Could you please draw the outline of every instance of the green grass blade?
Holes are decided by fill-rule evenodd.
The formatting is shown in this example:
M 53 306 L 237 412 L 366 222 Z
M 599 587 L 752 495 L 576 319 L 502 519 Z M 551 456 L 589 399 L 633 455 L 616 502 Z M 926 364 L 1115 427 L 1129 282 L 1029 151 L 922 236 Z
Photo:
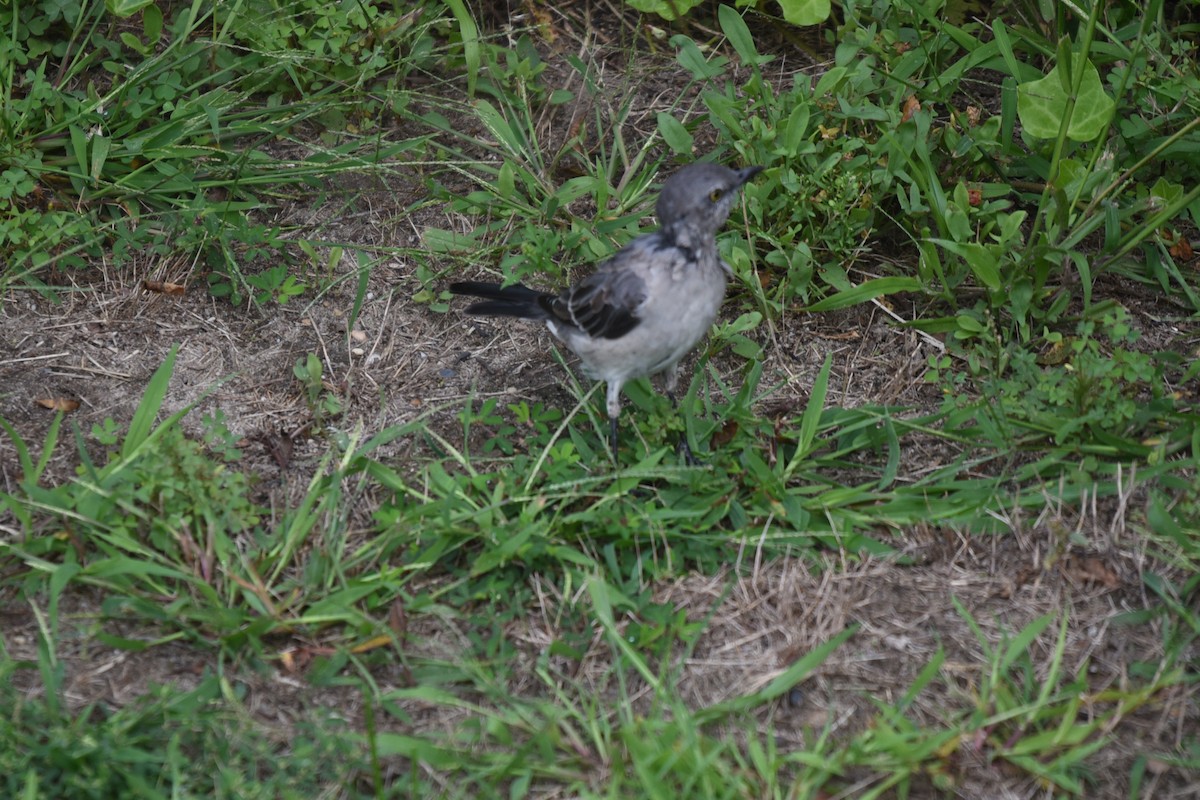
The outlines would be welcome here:
M 163 362 L 153 375 L 131 421 L 128 432 L 122 444 L 121 452 L 122 458 L 127 459 L 149 438 L 170 382 L 179 345 L 173 345 Z
M 821 665 L 833 652 L 858 631 L 858 625 L 853 625 L 826 642 L 812 649 L 759 691 L 719 703 L 697 711 L 696 715 L 698 722 L 705 723 L 715 721 L 733 715 L 741 715 L 761 705 L 784 695 Z
M 470 12 L 463 0 L 444 0 L 445 4 L 449 7 L 459 26 L 459 33 L 463 49 L 467 80 L 467 95 L 473 98 L 481 63 L 481 51 L 478 28 Z
M 834 294 L 806 307 L 806 312 L 817 313 L 846 308 L 883 296 L 903 292 L 920 292 L 924 288 L 919 280 L 911 277 L 894 276 L 868 280 L 851 288 Z
M 802 417 L 795 450 L 784 472 L 785 478 L 790 477 L 798 467 L 802 458 L 810 452 L 815 438 L 824 409 L 832 361 L 832 354 L 828 354 L 811 388 L 809 400 Z

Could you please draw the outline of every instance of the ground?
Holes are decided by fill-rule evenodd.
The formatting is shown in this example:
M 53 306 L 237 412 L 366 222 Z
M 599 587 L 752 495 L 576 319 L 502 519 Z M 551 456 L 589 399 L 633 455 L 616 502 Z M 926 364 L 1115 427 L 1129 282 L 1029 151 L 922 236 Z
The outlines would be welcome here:
M 37 401 L 62 398 L 80 402 L 68 420 L 86 432 L 107 418 L 128 422 L 152 374 L 175 344 L 180 350 L 164 411 L 196 404 L 184 427 L 196 432 L 200 415 L 219 409 L 245 444 L 246 469 L 258 476 L 265 505 L 286 505 L 303 491 L 324 450 L 292 369 L 309 352 L 320 356 L 326 380 L 367 435 L 427 413 L 435 429 L 461 439 L 457 413 L 468 399 L 498 395 L 567 409 L 574 404 L 546 332 L 533 326 L 465 317 L 457 307 L 440 314 L 412 298 L 422 289 L 413 264 L 399 254 L 375 267 L 362 313 L 347 337 L 352 280 L 285 304 L 235 306 L 209 296 L 188 265 L 176 262 L 72 276 L 53 299 L 25 292 L 0 304 L 0 416 L 36 447 L 43 441 L 54 414 Z M 1122 624 L 1122 614 L 1151 605 L 1142 580 L 1143 570 L 1165 570 L 1125 518 L 1144 498 L 1133 478 L 1125 498 L 1069 508 L 1048 496 L 1043 514 L 1008 519 L 1011 536 L 976 538 L 934 527 L 886 532 L 901 552 L 899 558 L 859 560 L 831 551 L 822 570 L 794 558 L 762 559 L 752 543 L 729 547 L 729 566 L 713 574 L 683 574 L 652 588 L 658 600 L 681 608 L 708 626 L 680 669 L 679 695 L 699 708 L 765 685 L 800 656 L 851 625 L 860 629 L 801 689 L 758 713 L 764 730 L 769 722 L 781 749 L 804 746 L 824 726 L 837 733 L 862 728 L 875 699 L 895 703 L 940 648 L 946 654 L 942 677 L 914 700 L 915 719 L 936 721 L 946 708 L 969 704 L 986 672 L 978 636 L 995 648 L 1044 614 L 1055 617 L 1033 646 L 1039 673 L 1048 669 L 1065 619 L 1064 672 L 1085 671 L 1090 680 L 1085 708 L 1105 686 L 1123 683 L 1135 662 L 1154 662 L 1165 638 L 1157 622 Z M 794 308 L 755 335 L 767 346 L 763 385 L 779 387 L 763 403 L 803 409 L 814 374 L 827 355 L 833 358 L 829 405 L 903 404 L 919 412 L 935 409 L 941 397 L 921 379 L 939 343 L 895 324 L 905 311 L 867 305 L 817 316 Z M 80 589 L 66 600 L 62 648 L 70 702 L 123 705 L 155 683 L 187 685 L 218 659 L 214 653 L 176 641 L 135 653 L 105 648 L 93 638 L 101 595 Z M 1097 777 L 1087 797 L 1126 797 L 1124 781 L 1140 753 L 1178 751 L 1185 733 L 1200 724 L 1194 688 L 1183 687 L 1119 720 L 1120 734 L 1093 762 Z M 302 237 L 306 218 L 346 242 L 415 246 L 426 228 L 469 223 L 436 206 L 401 220 L 397 191 L 363 191 L 335 223 L 302 205 L 283 211 Z M 240 673 L 255 716 L 280 727 L 314 707 L 335 708 L 354 721 L 358 699 L 349 693 L 308 687 L 303 676 L 281 669 Z M 1045 797 L 1047 788 L 963 749 L 954 792 L 961 797 Z M 531 662 L 556 635 L 554 582 L 530 575 L 544 602 L 508 633 Z M 37 621 L 7 589 L 0 625 L 11 656 L 35 660 Z M 1200 797 L 1200 777 L 1156 760 L 1149 765 L 1142 797 Z M 414 620 L 413 648 L 445 656 L 467 646 L 462 633 Z M 1196 333 L 1161 330 L 1154 298 L 1130 297 L 1137 325 L 1167 341 Z M 423 445 L 401 438 L 375 457 L 403 467 Z M 78 456 L 65 436 L 48 473 L 60 480 L 70 475 Z M 603 683 L 608 650 L 597 647 L 577 670 Z M 18 477 L 14 448 L 0 436 L 0 458 L 6 489 Z M 147 291 L 143 280 L 177 280 L 191 285 L 182 297 Z M 735 380 L 741 362 L 724 354 L 714 362 L 721 373 Z M 271 446 L 283 434 L 296 435 L 290 457 L 280 459 Z M 640 88 L 647 119 L 652 119 L 658 85 Z M 404 684 L 402 668 L 375 676 L 382 686 Z M 132 638 L 154 634 L 132 623 L 119 632 Z M 904 459 L 916 468 L 927 454 L 913 452 Z M 432 728 L 454 721 L 417 716 Z M 10 521 L 2 520 L 4 536 L 17 535 Z M 1058 552 L 1065 528 L 1071 545 Z

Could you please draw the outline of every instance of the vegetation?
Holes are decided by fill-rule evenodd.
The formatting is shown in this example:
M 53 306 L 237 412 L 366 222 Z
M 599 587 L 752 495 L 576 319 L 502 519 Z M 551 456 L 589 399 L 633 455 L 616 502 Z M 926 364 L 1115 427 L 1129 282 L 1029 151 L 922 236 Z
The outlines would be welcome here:
M 638 36 L 627 61 L 673 52 L 678 83 L 649 109 L 654 131 L 636 141 L 629 133 L 648 111 L 579 47 L 556 50 L 549 21 L 493 32 L 459 0 L 400 7 L 374 4 L 110 2 L 0 6 L 0 304 L 30 294 L 56 301 L 100 264 L 143 277 L 144 263 L 173 264 L 220 301 L 268 315 L 296 298 L 346 297 L 351 332 L 381 260 L 401 256 L 414 264 L 416 313 L 446 313 L 445 277 L 468 270 L 553 285 L 637 235 L 658 176 L 697 155 L 766 167 L 720 245 L 738 280 L 684 400 L 697 408 L 692 447 L 708 464 L 680 466 L 672 448 L 680 424 L 664 398 L 635 383 L 618 463 L 607 454 L 602 405 L 567 369 L 575 406 L 477 396 L 451 408 L 430 406 L 405 424 L 373 427 L 333 387 L 316 353 L 294 360 L 295 393 L 321 450 L 303 486 L 265 501 L 261 478 L 242 468 L 246 442 L 216 413 L 184 428 L 196 405 L 168 405 L 177 349 L 154 372 L 132 417 L 82 429 L 61 412 L 43 432 L 0 418 L 11 460 L 0 495 L 0 576 L 6 596 L 34 619 L 35 652 L 18 656 L 11 631 L 0 642 L 0 770 L 11 797 L 317 797 L 516 796 L 921 796 L 962 790 L 976 760 L 1056 796 L 1093 796 L 1099 758 L 1137 714 L 1178 702 L 1191 722 L 1200 618 L 1200 442 L 1193 321 L 1200 310 L 1190 244 L 1200 223 L 1200 22 L 1186 3 L 997 4 L 984 22 L 913 0 L 766 4 L 635 3 Z M 773 713 L 862 633 L 840 629 L 736 697 L 700 706 L 682 691 L 689 657 L 718 622 L 720 601 L 665 602 L 655 588 L 690 573 L 738 579 L 749 560 L 796 559 L 812 570 L 846 570 L 877 557 L 908 564 L 914 530 L 1006 542 L 1053 510 L 1098 520 L 1100 503 L 1149 557 L 1134 581 L 1139 606 L 1104 622 L 1154 630 L 1160 652 L 1131 662 L 1121 684 L 1098 685 L 1072 647 L 1073 606 L 995 624 L 954 600 L 977 669 L 960 683 L 943 645 L 894 696 L 873 698 L 869 725 L 803 725 L 802 745 L 777 735 Z M 777 331 L 803 313 L 837 312 L 870 303 L 905 309 L 901 323 L 929 343 L 923 378 L 939 400 L 926 408 L 831 403 L 833 358 L 814 370 L 806 401 L 774 416 L 763 410 L 783 389 L 762 366 Z M 133 655 L 180 643 L 213 662 L 189 688 L 157 690 L 127 707 L 70 707 L 66 650 L 81 630 L 88 640 Z M 435 205 L 471 226 L 425 225 L 420 248 L 342 241 L 334 228 L 281 225 L 271 210 L 299 201 L 337 214 L 339 180 L 386 183 L 404 216 Z M 339 720 L 316 714 L 282 735 L 253 717 L 242 677 L 276 670 L 357 704 Z M 1163 769 L 1200 770 L 1200 738 L 1191 726 L 1172 748 L 1135 752 L 1114 780 L 1133 798 Z M 818 34 L 831 59 L 816 79 L 779 70 L 781 42 L 828 16 Z M 1040 528 L 1043 570 L 1098 546 L 1085 529 L 1056 519 Z M 536 611 L 554 619 L 543 647 L 525 647 L 512 632 Z M 454 655 L 426 644 L 441 627 L 459 633 Z M 917 696 L 937 691 L 937 715 L 914 713 Z M 62 612 L 77 597 L 95 598 L 94 615 Z M 418 725 L 416 708 L 444 712 L 444 725 Z M 1146 329 L 1160 323 L 1188 330 L 1172 339 Z

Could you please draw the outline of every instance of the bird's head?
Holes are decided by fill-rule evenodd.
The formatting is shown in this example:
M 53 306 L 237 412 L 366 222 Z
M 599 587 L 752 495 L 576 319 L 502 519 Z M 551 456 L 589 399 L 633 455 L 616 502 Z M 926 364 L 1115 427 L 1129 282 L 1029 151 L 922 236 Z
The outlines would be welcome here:
M 680 169 L 665 182 L 657 202 L 657 214 L 661 231 L 681 247 L 694 248 L 713 240 L 717 231 L 726 222 L 738 190 L 763 169 L 757 165 L 734 170 L 718 164 L 698 162 Z

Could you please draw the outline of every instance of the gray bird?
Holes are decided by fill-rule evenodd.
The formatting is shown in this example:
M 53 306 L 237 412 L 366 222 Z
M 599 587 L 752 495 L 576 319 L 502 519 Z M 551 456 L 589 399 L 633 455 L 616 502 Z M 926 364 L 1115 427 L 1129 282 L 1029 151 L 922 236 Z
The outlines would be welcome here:
M 545 322 L 551 332 L 580 358 L 586 375 L 606 382 L 612 453 L 616 460 L 621 387 L 628 381 L 665 372 L 666 391 L 674 404 L 678 381 L 677 364 L 710 329 L 722 303 L 730 268 L 718 257 L 716 234 L 726 221 L 739 189 L 763 169 L 755 166 L 735 170 L 711 163 L 696 163 L 680 169 L 665 182 L 656 204 L 660 230 L 639 237 L 598 266 L 595 272 L 558 294 L 543 293 L 519 284 L 504 287 L 495 283 L 459 282 L 450 285 L 451 293 L 486 298 L 467 307 L 467 313 L 486 316 L 508 316 Z M 685 433 L 679 449 L 689 461 L 693 461 Z

